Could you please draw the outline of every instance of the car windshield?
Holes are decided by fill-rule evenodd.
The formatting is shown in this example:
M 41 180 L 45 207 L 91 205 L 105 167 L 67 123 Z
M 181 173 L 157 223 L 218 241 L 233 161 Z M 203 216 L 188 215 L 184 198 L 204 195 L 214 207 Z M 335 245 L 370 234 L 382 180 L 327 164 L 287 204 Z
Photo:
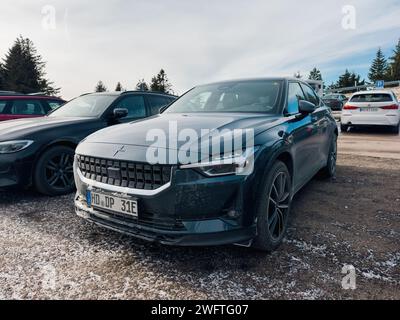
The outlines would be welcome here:
M 213 84 L 196 87 L 184 95 L 170 106 L 164 113 L 197 113 L 220 112 L 251 112 L 275 114 L 278 113 L 279 108 L 278 104 L 283 81 L 261 80 L 247 80 Z
M 116 96 L 108 95 L 85 95 L 74 99 L 68 102 L 49 114 L 49 117 L 97 117 L 101 116 L 104 112 L 116 98 Z
M 351 102 L 369 102 L 367 103 L 376 102 L 389 102 L 393 101 L 392 97 L 390 94 L 380 93 L 376 93 L 374 94 L 361 94 L 355 95 L 351 98 Z

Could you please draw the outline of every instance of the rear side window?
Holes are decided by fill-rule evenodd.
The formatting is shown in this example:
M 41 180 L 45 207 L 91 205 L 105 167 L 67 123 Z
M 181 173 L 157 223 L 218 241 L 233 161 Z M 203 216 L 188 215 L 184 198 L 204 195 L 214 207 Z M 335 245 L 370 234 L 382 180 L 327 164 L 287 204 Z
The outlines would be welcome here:
M 20 100 L 13 100 L 12 103 L 11 110 L 11 114 L 18 115 L 45 115 L 46 113 L 40 101 L 36 100 L 30 100 L 22 99 Z
M 144 100 L 143 96 L 139 95 L 134 95 L 136 96 L 130 96 L 126 97 L 119 101 L 115 108 L 124 108 L 128 109 L 128 114 L 127 118 L 138 118 L 145 117 L 146 115 L 146 109 Z
M 51 111 L 52 110 L 57 109 L 59 106 L 63 104 L 63 102 L 62 101 L 54 100 L 55 101 L 50 100 L 48 101 L 47 102 L 49 106 Z
M 298 105 L 299 100 L 305 100 L 305 97 L 299 83 L 295 82 L 290 82 L 289 85 L 288 98 L 288 102 L 287 113 L 291 114 L 295 114 L 299 112 Z
M 7 103 L 7 101 L 3 100 L 1 101 L 0 102 L 0 114 L 4 113 L 5 110 L 4 110 Z
M 354 95 L 351 99 L 351 102 L 366 102 L 370 103 L 375 102 L 392 102 L 393 100 L 391 95 L 389 94 L 380 94 L 374 93 L 376 94 L 358 94 Z
M 312 87 L 306 86 L 308 85 L 301 84 L 301 86 L 305 94 L 306 98 L 306 100 L 316 105 L 317 107 L 319 104 L 319 100 L 315 93 L 311 88 Z
M 160 109 L 173 101 L 173 99 L 161 96 L 148 96 L 148 100 L 152 115 L 157 114 L 158 114 Z

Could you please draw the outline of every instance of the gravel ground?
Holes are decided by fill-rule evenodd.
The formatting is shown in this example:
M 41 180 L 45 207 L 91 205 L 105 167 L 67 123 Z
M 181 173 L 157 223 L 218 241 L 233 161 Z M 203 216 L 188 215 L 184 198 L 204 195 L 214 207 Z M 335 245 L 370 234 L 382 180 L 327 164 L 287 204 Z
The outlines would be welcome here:
M 0 299 L 227 299 L 400 299 L 400 160 L 387 160 L 349 155 L 340 155 L 337 180 L 331 181 L 314 179 L 295 198 L 288 235 L 279 250 L 269 255 L 248 249 L 231 246 L 199 248 L 168 247 L 155 244 L 151 244 L 96 227 L 75 216 L 72 204 L 73 195 L 56 198 L 43 197 L 33 193 L 0 192 Z M 356 272 L 356 290 L 342 290 L 342 267 L 347 264 L 354 265 Z

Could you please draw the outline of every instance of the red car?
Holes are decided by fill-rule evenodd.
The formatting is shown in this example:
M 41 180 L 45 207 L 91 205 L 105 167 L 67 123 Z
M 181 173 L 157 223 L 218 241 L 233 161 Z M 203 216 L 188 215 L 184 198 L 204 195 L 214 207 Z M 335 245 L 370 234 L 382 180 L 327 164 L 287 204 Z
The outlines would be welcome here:
M 0 94 L 0 121 L 11 120 L 15 119 L 26 118 L 39 117 L 44 116 L 54 109 L 66 102 L 60 98 L 42 95 L 7 94 L 3 95 Z

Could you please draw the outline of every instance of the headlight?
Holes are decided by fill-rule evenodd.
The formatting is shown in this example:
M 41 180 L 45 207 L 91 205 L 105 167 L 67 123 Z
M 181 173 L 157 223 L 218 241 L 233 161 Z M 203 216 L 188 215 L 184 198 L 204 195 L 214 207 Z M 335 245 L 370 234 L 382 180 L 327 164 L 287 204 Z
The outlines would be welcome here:
M 236 152 L 233 154 L 226 157 L 222 156 L 216 156 L 211 159 L 211 161 L 192 164 L 181 165 L 180 168 L 183 169 L 189 169 L 189 168 L 197 170 L 206 175 L 212 177 L 216 176 L 233 175 L 233 174 L 240 175 L 248 175 L 252 173 L 254 166 L 254 155 L 257 151 L 259 147 L 254 147 L 246 149 L 245 151 Z
M 19 141 L 12 141 L 0 142 L 0 154 L 4 154 L 13 153 L 20 151 L 26 148 L 32 144 L 34 142 L 30 140 L 21 140 Z

